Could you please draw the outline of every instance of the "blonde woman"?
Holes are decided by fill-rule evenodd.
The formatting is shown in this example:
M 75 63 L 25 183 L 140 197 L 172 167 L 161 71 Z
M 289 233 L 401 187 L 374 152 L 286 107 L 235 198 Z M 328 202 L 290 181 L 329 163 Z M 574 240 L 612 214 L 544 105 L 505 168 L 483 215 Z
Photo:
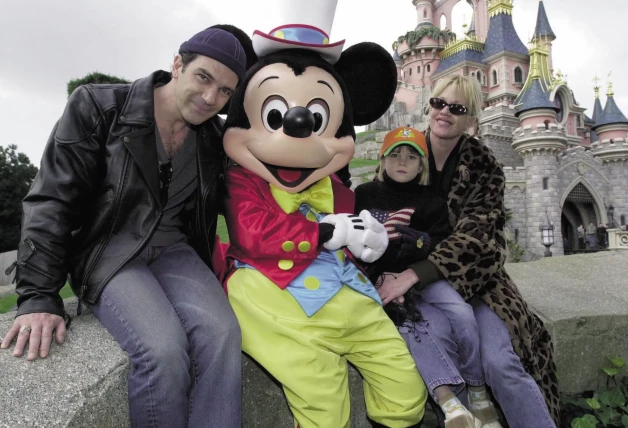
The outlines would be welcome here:
M 541 320 L 532 312 L 503 268 L 505 253 L 504 173 L 490 149 L 467 132 L 477 130 L 483 103 L 481 89 L 476 79 L 466 76 L 453 75 L 442 80 L 435 88 L 430 102 L 427 141 L 429 153 L 430 187 L 448 202 L 441 215 L 448 217 L 452 232 L 433 249 L 427 259 L 412 264 L 404 271 L 394 276 L 387 275 L 378 291 L 385 304 L 401 297 L 412 288 L 418 292 L 438 280 L 446 280 L 472 306 L 479 329 L 481 357 L 486 379 L 511 428 L 555 427 L 559 418 L 558 386 L 551 339 Z M 451 356 L 456 354 L 455 343 L 447 334 L 448 329 L 438 329 L 433 321 L 426 327 L 432 337 L 440 336 L 439 343 Z M 484 399 L 469 393 L 469 408 L 474 409 L 474 402 Z

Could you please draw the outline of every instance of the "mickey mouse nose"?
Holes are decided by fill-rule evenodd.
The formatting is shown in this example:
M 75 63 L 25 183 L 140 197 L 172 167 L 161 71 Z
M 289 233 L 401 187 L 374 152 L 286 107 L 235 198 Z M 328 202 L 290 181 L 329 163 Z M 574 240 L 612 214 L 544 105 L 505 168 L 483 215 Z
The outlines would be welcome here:
M 287 135 L 296 138 L 306 138 L 311 135 L 315 124 L 315 120 L 313 114 L 309 109 L 300 106 L 289 108 L 284 116 L 283 121 L 283 132 Z

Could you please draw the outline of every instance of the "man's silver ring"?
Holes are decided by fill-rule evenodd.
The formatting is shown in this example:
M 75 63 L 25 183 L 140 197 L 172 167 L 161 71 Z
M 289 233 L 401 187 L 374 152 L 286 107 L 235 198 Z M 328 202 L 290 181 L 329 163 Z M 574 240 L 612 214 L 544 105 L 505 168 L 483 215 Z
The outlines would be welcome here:
M 20 329 L 19 332 L 22 333 L 20 332 L 25 332 L 25 331 L 29 333 L 32 331 L 31 327 L 27 325 L 23 325 Z

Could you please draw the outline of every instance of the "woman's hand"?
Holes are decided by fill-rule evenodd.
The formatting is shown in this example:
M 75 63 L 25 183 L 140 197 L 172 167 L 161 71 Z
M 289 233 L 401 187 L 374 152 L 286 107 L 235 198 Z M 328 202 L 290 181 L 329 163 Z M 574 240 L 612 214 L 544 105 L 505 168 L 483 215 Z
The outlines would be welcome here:
M 405 271 L 397 274 L 385 273 L 383 276 L 384 279 L 381 286 L 377 290 L 379 295 L 382 300 L 383 305 L 385 305 L 392 301 L 401 304 L 404 302 L 404 294 L 417 283 L 419 282 L 419 278 L 414 271 L 410 269 L 406 269 Z

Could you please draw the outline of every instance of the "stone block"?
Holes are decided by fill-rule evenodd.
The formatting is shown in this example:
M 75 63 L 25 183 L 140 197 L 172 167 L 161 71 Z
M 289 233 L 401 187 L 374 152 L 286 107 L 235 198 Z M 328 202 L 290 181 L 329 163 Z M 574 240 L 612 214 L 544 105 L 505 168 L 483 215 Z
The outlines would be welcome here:
M 66 428 L 129 428 L 127 382 L 129 367 L 128 357 L 92 314 L 86 310 L 83 315 L 74 319 L 64 344 L 60 346 L 54 343 L 48 358 L 29 362 L 24 357 L 18 358 L 13 357 L 10 350 L 0 350 L 0 371 L 3 381 L 0 390 L 0 406 L 3 415 L 0 419 L 0 428 L 27 427 Z M 293 420 L 282 389 L 268 373 L 243 353 L 243 428 L 293 428 Z M 361 375 L 349 365 L 349 386 L 351 394 L 351 426 L 358 428 L 372 427 L 366 416 Z M 3 335 L 12 323 L 14 314 L 0 315 L 0 331 Z M 438 428 L 434 413 L 428 411 L 424 420 L 423 428 Z M 76 302 L 73 298 L 66 300 L 66 309 L 73 314 L 76 310 Z
M 507 269 L 524 297 L 545 322 L 554 340 L 561 392 L 574 393 L 600 388 L 602 376 L 601 367 L 607 364 L 606 356 L 621 356 L 628 359 L 628 342 L 625 335 L 628 330 L 628 294 L 626 290 L 626 267 L 628 263 L 628 252 L 608 252 L 547 258 L 531 263 L 507 264 Z

